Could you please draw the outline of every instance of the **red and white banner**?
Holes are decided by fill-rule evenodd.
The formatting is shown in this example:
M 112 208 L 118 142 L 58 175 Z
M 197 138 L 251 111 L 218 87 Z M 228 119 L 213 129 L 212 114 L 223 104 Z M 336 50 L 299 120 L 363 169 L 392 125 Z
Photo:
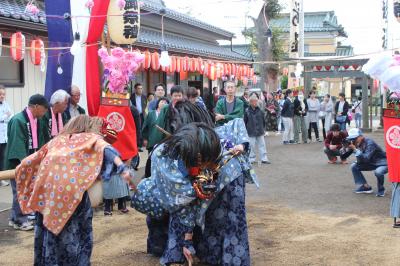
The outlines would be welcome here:
M 390 182 L 400 182 L 400 124 L 400 118 L 384 117 L 384 124 L 385 140 L 387 157 L 389 176 Z
M 129 106 L 118 106 L 100 105 L 98 116 L 105 118 L 113 129 L 117 131 L 118 135 L 118 139 L 112 146 L 117 149 L 120 154 L 122 159 L 126 160 L 130 159 L 134 157 L 138 154 L 137 145 L 136 132 L 136 128 L 134 120 L 130 110 Z

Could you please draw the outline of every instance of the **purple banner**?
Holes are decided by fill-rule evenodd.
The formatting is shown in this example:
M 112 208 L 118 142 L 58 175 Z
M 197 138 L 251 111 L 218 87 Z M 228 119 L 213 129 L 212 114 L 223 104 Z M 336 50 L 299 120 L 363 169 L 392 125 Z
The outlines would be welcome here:
M 51 16 L 47 18 L 47 23 L 49 47 L 69 47 L 73 44 L 73 39 L 71 25 L 71 19 L 69 18 L 65 19 L 56 17 L 50 17 L 53 15 L 62 16 L 63 18 L 65 14 L 70 15 L 70 0 L 45 0 L 45 13 Z M 46 75 L 45 96 L 49 100 L 54 91 L 61 89 L 65 90 L 69 92 L 72 80 L 73 57 L 68 49 L 64 49 L 48 50 L 48 59 Z

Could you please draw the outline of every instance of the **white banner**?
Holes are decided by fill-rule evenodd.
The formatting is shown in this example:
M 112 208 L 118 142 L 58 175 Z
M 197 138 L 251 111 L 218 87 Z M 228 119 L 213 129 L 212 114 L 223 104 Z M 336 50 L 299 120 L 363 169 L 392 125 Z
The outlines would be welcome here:
M 78 0 L 70 0 L 71 8 L 71 18 L 72 30 L 74 36 L 77 31 L 80 36 L 80 44 L 82 48 L 74 57 L 73 69 L 72 80 L 72 85 L 75 85 L 80 88 L 81 96 L 79 105 L 83 107 L 87 112 L 87 104 L 86 81 L 86 47 L 85 47 L 88 34 L 89 25 L 90 19 L 90 9 L 86 5 L 86 1 Z

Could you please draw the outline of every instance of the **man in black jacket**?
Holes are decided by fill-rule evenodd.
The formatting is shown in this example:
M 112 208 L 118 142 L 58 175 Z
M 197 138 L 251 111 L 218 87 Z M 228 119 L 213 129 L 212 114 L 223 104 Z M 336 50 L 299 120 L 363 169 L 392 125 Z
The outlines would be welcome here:
M 264 117 L 264 112 L 260 109 L 258 105 L 259 99 L 257 93 L 252 93 L 250 97 L 250 106 L 246 110 L 244 114 L 244 120 L 249 137 L 251 147 L 250 158 L 250 162 L 253 163 L 256 161 L 256 152 L 255 154 L 256 147 L 258 147 L 259 157 L 262 163 L 266 164 L 270 163 L 267 156 L 267 152 L 264 137 L 265 132 L 266 124 Z
M 285 93 L 285 100 L 281 111 L 281 115 L 284 126 L 283 140 L 283 144 L 293 144 L 294 142 L 294 131 L 293 126 L 294 108 L 293 99 L 292 101 L 293 94 L 292 90 L 288 89 Z
M 130 100 L 132 104 L 136 108 L 139 113 L 140 117 L 140 124 L 142 125 L 144 122 L 146 106 L 147 106 L 147 100 L 146 96 L 143 95 L 143 87 L 141 83 L 136 83 L 134 86 L 134 92 L 131 96 Z M 142 148 L 143 142 L 141 138 L 138 142 L 139 151 L 142 152 Z M 136 128 L 141 132 L 142 129 L 141 126 Z

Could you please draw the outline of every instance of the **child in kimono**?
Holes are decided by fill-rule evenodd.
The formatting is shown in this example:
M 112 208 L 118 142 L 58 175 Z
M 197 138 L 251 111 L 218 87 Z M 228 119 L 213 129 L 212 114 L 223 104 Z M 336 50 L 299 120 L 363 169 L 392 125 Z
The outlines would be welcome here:
M 35 153 L 23 160 L 16 170 L 16 178 L 19 204 L 24 213 L 36 212 L 37 220 L 35 228 L 34 253 L 34 265 L 90 265 L 90 260 L 93 244 L 92 221 L 93 213 L 89 196 L 87 191 L 105 171 L 104 165 L 115 164 L 122 174 L 125 180 L 129 180 L 130 176 L 121 159 L 113 153 L 114 149 L 106 141 L 116 137 L 115 132 L 106 128 L 106 124 L 102 118 L 81 115 L 74 118 L 65 126 L 64 131 Z

